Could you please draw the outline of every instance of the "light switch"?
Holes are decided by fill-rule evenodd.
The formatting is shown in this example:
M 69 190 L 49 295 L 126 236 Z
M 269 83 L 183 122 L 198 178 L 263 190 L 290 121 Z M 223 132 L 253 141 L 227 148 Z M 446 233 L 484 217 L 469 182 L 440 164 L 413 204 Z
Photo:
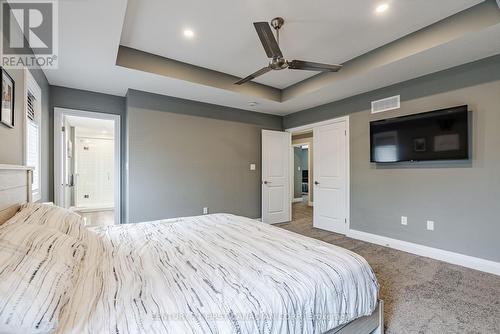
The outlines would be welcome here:
M 252 163 L 251 165 L 250 163 L 250 170 L 253 170 L 251 171 L 256 170 L 256 164 Z

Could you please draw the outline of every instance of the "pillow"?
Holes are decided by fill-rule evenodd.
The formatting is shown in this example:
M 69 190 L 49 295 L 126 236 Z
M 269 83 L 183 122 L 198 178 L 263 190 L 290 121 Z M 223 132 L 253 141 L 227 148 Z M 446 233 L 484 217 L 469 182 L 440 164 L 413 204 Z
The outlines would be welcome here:
M 43 225 L 49 228 L 55 229 L 63 233 L 78 239 L 78 240 L 86 242 L 89 237 L 89 231 L 84 225 L 81 217 L 77 214 L 69 210 L 60 207 L 37 203 L 27 203 L 22 206 L 20 211 L 8 221 L 4 225 L 23 223 Z
M 73 290 L 75 280 L 79 271 L 79 267 L 85 252 L 85 248 L 81 242 L 75 238 L 48 227 L 35 224 L 8 224 L 0 227 L 0 333 L 50 333 L 56 329 L 61 310 L 67 302 Z

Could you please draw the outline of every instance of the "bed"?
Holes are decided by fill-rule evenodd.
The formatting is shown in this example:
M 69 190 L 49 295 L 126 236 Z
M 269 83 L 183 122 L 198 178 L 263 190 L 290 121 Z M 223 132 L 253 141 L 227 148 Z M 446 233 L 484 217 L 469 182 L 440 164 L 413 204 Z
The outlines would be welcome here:
M 228 214 L 219 214 L 171 219 L 137 224 L 128 224 L 92 229 L 85 228 L 77 215 L 59 208 L 29 203 L 30 170 L 0 168 L 0 224 L 0 259 L 0 326 L 0 332 L 21 328 L 23 332 L 44 333 L 318 333 L 358 334 L 383 333 L 383 302 L 377 300 L 378 284 L 371 268 L 362 257 L 345 249 L 246 218 Z M 19 185 L 2 186 L 3 181 L 15 177 Z M 6 276 L 10 269 L 17 273 L 16 280 Z M 4 254 L 16 254 L 8 258 Z

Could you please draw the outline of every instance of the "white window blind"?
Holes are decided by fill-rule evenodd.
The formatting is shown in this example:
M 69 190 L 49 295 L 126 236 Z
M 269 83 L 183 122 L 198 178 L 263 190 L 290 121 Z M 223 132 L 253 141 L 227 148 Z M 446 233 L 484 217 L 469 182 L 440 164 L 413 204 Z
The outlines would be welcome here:
M 27 116 L 29 120 L 34 121 L 36 120 L 36 114 L 35 107 L 36 99 L 30 91 L 28 91 L 27 94 Z
M 29 119 L 27 127 L 27 165 L 33 167 L 34 167 L 33 176 L 33 181 L 32 188 L 33 192 L 40 190 L 39 173 L 40 168 L 39 164 L 40 158 L 39 146 L 40 148 L 39 135 L 39 125 L 35 122 Z
M 27 71 L 27 89 L 25 90 L 26 122 L 26 145 L 25 149 L 26 155 L 26 165 L 34 168 L 33 173 L 32 192 L 34 202 L 41 198 L 41 117 L 40 113 L 41 103 L 41 92 L 39 87 L 29 73 Z

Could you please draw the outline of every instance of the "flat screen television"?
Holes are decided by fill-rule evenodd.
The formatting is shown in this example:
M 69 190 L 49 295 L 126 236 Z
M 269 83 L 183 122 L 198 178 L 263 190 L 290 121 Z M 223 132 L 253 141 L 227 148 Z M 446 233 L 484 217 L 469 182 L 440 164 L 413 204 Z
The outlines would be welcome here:
M 371 162 L 380 163 L 386 163 L 439 160 L 460 160 L 469 159 L 469 113 L 467 105 L 434 111 L 371 122 L 370 127 L 371 155 Z

